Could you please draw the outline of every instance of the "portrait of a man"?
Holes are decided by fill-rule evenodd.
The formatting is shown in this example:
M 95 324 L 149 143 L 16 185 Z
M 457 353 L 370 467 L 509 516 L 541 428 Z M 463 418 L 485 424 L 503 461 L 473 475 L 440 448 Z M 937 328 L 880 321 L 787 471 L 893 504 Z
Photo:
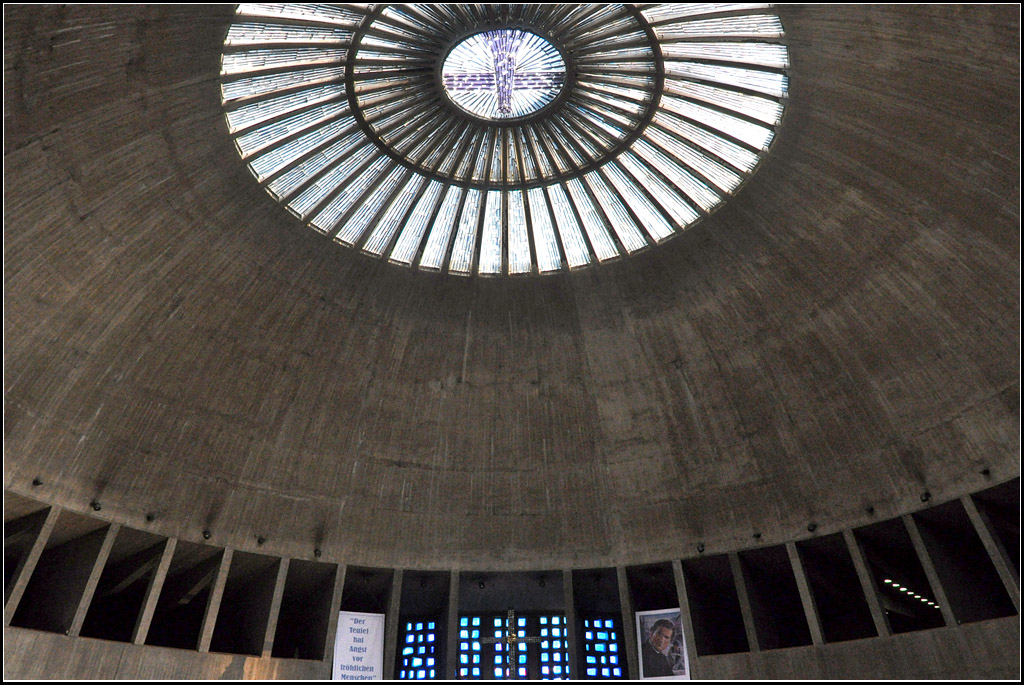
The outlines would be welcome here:
M 641 612 L 637 612 L 637 638 L 639 645 L 641 678 L 662 678 L 689 679 L 688 667 L 682 633 L 680 610 L 672 609 Z

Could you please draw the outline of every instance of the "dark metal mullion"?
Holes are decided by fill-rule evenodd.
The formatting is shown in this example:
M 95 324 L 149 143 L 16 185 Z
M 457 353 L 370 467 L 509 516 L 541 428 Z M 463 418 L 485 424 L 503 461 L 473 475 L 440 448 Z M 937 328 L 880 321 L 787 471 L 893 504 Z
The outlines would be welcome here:
M 407 101 L 415 102 L 417 98 L 411 97 L 409 93 L 400 92 L 388 96 L 378 101 L 361 108 L 364 120 L 371 126 L 376 122 L 390 117 L 401 111 Z M 406 112 L 407 116 L 398 120 L 407 121 L 414 118 L 414 114 L 423 109 L 424 101 L 420 99 L 419 106 L 410 107 Z M 368 111 L 372 109 L 377 111 Z
M 524 189 L 515 192 L 520 192 L 523 199 L 524 215 L 529 246 L 531 261 L 530 273 L 540 273 L 539 268 L 539 261 L 534 237 L 532 215 L 529 204 L 528 192 Z M 526 183 L 526 177 L 522 146 L 518 137 L 515 133 L 510 131 L 512 140 L 517 152 L 517 163 L 519 170 L 519 177 L 522 185 Z
M 545 21 L 540 26 L 541 29 L 554 32 L 557 25 L 563 22 L 579 9 L 579 15 L 588 16 L 594 12 L 587 12 L 587 7 L 570 3 L 553 5 L 554 9 L 550 12 Z
M 432 129 L 425 126 L 417 133 L 417 138 L 409 143 L 409 152 L 406 156 L 410 163 L 418 167 L 423 167 L 422 160 L 430 153 L 430 149 L 428 148 L 425 155 L 421 154 L 419 158 L 412 158 L 412 153 L 418 146 L 422 144 L 427 136 L 433 135 L 434 139 L 435 147 L 443 147 L 447 143 L 453 132 L 457 133 L 457 128 L 454 122 L 449 120 Z M 438 119 L 443 118 L 438 115 Z
M 384 246 L 380 254 L 380 258 L 390 261 L 390 256 L 402 234 L 409 219 L 433 181 L 423 176 L 423 184 L 403 214 L 392 236 Z M 423 236 L 428 234 L 431 223 L 429 221 L 425 224 Z
M 412 46 L 421 46 L 424 51 L 436 51 L 440 46 L 440 41 L 434 40 L 432 36 L 422 33 L 409 32 L 411 36 L 401 32 L 401 28 L 389 22 L 383 17 L 375 23 L 365 29 L 364 34 L 391 41 L 402 42 Z
M 634 129 L 636 125 L 642 118 L 642 112 L 639 114 L 622 109 L 617 102 L 606 102 L 601 100 L 594 96 L 590 95 L 588 91 L 578 91 L 574 94 L 576 103 L 585 106 L 598 116 L 603 116 L 599 108 L 607 109 L 620 114 L 626 118 L 633 120 L 627 124 L 621 124 L 613 121 L 609 122 L 620 126 L 624 125 Z M 589 106 L 590 102 L 597 107 L 593 107 Z
M 501 275 L 509 275 L 509 260 L 511 229 L 510 224 L 509 195 L 507 190 L 503 190 L 501 194 L 502 202 L 502 224 L 501 228 L 503 239 L 501 253 Z M 513 137 L 510 129 L 500 128 L 498 130 L 502 136 L 502 183 L 504 187 L 508 188 L 510 175 L 509 164 L 509 146 Z
M 586 117 L 578 112 L 571 110 L 566 112 L 563 118 L 567 122 L 574 125 L 576 129 L 584 133 L 588 134 L 589 138 L 597 143 L 599 147 L 604 148 L 606 151 L 614 148 L 620 141 L 607 132 L 600 128 Z
M 402 67 L 402 71 L 432 74 L 434 69 L 432 61 L 418 57 L 416 64 L 411 64 L 407 61 L 382 59 L 378 58 L 360 58 L 358 65 L 361 70 L 367 67 Z M 374 72 L 374 77 L 378 78 L 389 72 Z
M 364 251 L 365 246 L 375 229 L 391 207 L 398 199 L 400 194 L 411 178 L 418 174 L 406 168 L 405 172 L 396 184 L 389 201 L 382 202 L 361 236 L 356 240 L 352 247 L 360 251 Z M 389 240 L 389 245 L 398 234 L 403 224 L 399 223 L 394 235 Z M 411 204 L 403 213 L 402 218 L 404 218 L 412 208 Z M 391 170 L 382 175 L 385 180 Z M 383 181 L 374 185 L 376 189 Z M 350 211 L 356 209 L 355 205 Z
M 580 183 L 595 209 L 601 218 L 605 228 L 619 254 L 620 257 L 627 256 L 631 253 L 625 247 L 613 226 L 610 217 L 605 210 L 603 206 L 598 200 L 593 190 L 588 182 L 584 178 L 580 178 Z M 607 187 L 607 181 L 605 183 Z
M 406 125 L 426 114 L 430 114 L 430 102 L 428 101 L 409 108 L 402 116 L 395 119 L 379 130 L 373 126 L 372 122 L 368 120 L 364 120 L 368 126 L 372 127 L 373 136 L 381 145 L 385 145 L 389 148 L 399 140 L 403 139 L 406 136 L 400 136 L 394 140 L 384 143 L 384 136 L 390 133 L 398 127 Z M 379 117 L 375 121 L 379 120 L 387 117 Z
M 711 19 L 726 18 L 740 16 L 747 16 L 768 15 L 772 14 L 769 8 L 738 8 L 733 10 L 704 12 L 683 17 L 670 18 L 653 21 L 648 22 L 652 28 L 658 28 L 669 24 L 682 23 L 687 23 L 707 19 Z
M 636 104 L 643 108 L 650 103 L 650 97 L 643 100 L 636 100 L 622 95 L 612 94 L 595 87 L 590 80 L 578 82 L 578 90 L 594 99 L 597 95 L 601 95 L 605 97 L 616 98 L 620 100 L 625 100 Z M 650 95 L 649 90 L 646 95 Z
M 558 251 L 561 262 L 564 266 L 565 270 L 569 271 L 569 264 L 556 217 L 554 213 L 552 203 L 546 187 L 541 186 L 544 190 L 544 197 L 547 207 L 553 234 L 554 234 Z M 550 162 L 551 168 L 558 169 L 557 165 L 551 157 L 542 138 L 538 135 L 533 136 L 527 135 L 523 135 L 534 154 L 535 158 L 539 158 L 541 153 L 537 151 L 536 147 L 539 142 Z M 535 162 L 538 171 L 542 173 L 541 166 Z M 532 126 L 528 129 L 533 130 Z
M 445 176 L 449 179 L 443 182 L 450 182 L 450 180 L 455 178 L 458 168 L 468 149 L 472 144 L 477 131 L 473 130 L 468 130 L 464 140 L 459 141 L 460 149 L 456 151 L 456 156 L 452 164 L 450 172 Z M 429 168 L 430 172 L 440 176 L 441 172 L 438 171 L 447 157 L 446 155 L 440 158 L 436 164 Z
M 245 71 L 228 74 L 221 74 L 220 79 L 222 84 L 235 82 L 246 79 L 280 75 L 292 72 L 305 71 L 313 69 L 342 68 L 344 65 L 340 62 L 335 63 L 325 62 L 308 64 L 294 64 L 264 69 L 257 71 Z
M 620 74 L 630 76 L 644 76 L 656 78 L 656 70 L 653 68 L 649 70 L 627 69 L 610 68 L 606 70 L 609 75 L 613 75 Z M 596 67 L 600 67 L 600 63 L 596 63 L 591 65 L 577 65 L 576 70 L 578 76 L 594 77 L 606 72 L 599 71 Z
M 666 57 L 663 61 L 670 62 L 692 63 L 710 66 L 722 66 L 747 69 L 750 70 L 763 71 L 774 74 L 783 75 L 787 75 L 788 67 L 780 67 L 748 62 L 737 61 L 725 58 L 699 57 Z
M 432 26 L 433 22 L 422 22 L 418 24 L 419 16 L 413 17 L 406 16 L 407 7 L 400 7 L 401 14 L 384 17 L 383 11 L 377 12 L 377 21 L 387 24 L 398 26 L 413 31 L 422 32 L 432 30 Z
M 298 18 L 273 15 L 262 15 L 236 14 L 232 23 L 257 23 L 295 27 L 308 27 L 343 30 L 353 32 L 368 13 L 361 10 L 352 10 L 362 16 L 349 24 L 340 24 L 314 18 Z
M 480 183 L 485 186 L 480 189 L 480 210 L 478 214 L 478 223 L 475 238 L 475 247 L 471 258 L 470 275 L 474 273 L 474 266 L 477 275 L 483 275 L 478 272 L 482 246 L 482 236 L 487 204 L 487 187 L 490 183 L 490 170 L 493 163 L 494 152 L 497 142 L 499 129 L 495 129 L 491 140 L 488 146 L 487 156 L 485 160 L 485 165 Z
M 436 221 L 437 214 L 443 202 L 449 186 L 445 184 L 441 184 L 442 186 L 434 205 L 431 209 L 423 231 L 415 248 L 412 252 L 409 263 L 409 268 L 415 268 L 422 254 L 423 249 L 430 236 L 432 227 Z M 385 258 L 391 261 L 392 253 L 399 237 L 400 237 L 401 231 L 396 234 L 396 241 L 389 246 L 389 249 Z M 427 178 L 424 189 L 425 191 L 433 181 Z M 412 205 L 411 209 L 415 209 L 418 200 Z
M 690 36 L 660 39 L 662 45 L 669 45 L 678 43 L 721 42 L 733 43 L 748 43 L 753 42 L 782 44 L 783 36 L 779 36 L 755 34 L 718 35 L 707 34 L 699 36 Z
M 302 216 L 302 220 L 310 222 L 332 202 L 342 191 L 345 185 L 357 178 L 379 158 L 371 155 L 345 176 L 341 183 L 329 192 Z M 315 178 L 319 179 L 327 175 L 328 171 L 333 171 L 344 163 L 346 159 L 339 159 L 324 169 Z M 310 187 L 312 179 L 308 179 L 300 188 L 300 194 Z
M 420 50 L 410 49 L 399 46 L 391 46 L 365 45 L 361 44 L 358 48 L 359 51 L 375 52 L 383 54 L 391 54 L 400 55 L 423 61 L 432 61 L 433 57 L 433 53 L 436 53 L 436 49 L 430 50 Z M 379 38 L 368 29 L 360 38 L 361 43 L 366 34 Z
M 270 41 L 257 43 L 227 44 L 223 45 L 222 52 L 228 54 L 242 53 L 257 50 L 284 50 L 298 48 L 314 48 L 327 51 L 328 50 L 349 51 L 353 49 L 350 35 L 347 40 L 341 40 L 337 42 L 313 41 Z M 354 33 L 351 29 L 348 33 Z
M 587 74 L 585 79 L 577 79 L 580 86 L 589 85 L 596 83 L 601 83 L 618 87 L 620 88 L 635 89 L 649 92 L 649 88 L 653 85 L 654 78 L 653 73 L 650 76 L 650 83 L 635 83 L 629 82 L 625 83 L 619 82 L 614 80 L 614 74 Z
M 444 253 L 440 269 L 441 273 L 447 273 L 449 269 L 454 244 L 461 224 L 462 216 L 465 210 L 467 198 L 469 197 L 470 188 L 462 187 L 459 208 L 454 217 L 452 229 L 448 238 L 448 244 Z M 475 136 L 471 134 L 470 139 L 479 138 L 472 147 L 474 151 L 473 158 L 477 157 L 483 145 L 484 140 L 484 136 L 482 132 L 477 131 Z M 460 157 L 455 166 L 456 171 L 462 161 Z M 472 175 L 472 165 L 471 163 L 470 176 Z M 468 147 L 466 151 L 468 154 Z
M 423 252 L 428 241 L 431 228 L 436 221 L 437 215 L 450 188 L 454 184 L 450 180 L 442 181 L 444 185 L 439 200 L 412 262 L 418 268 Z M 463 198 L 453 218 L 453 225 L 448 240 L 448 245 L 445 250 L 438 270 L 444 272 L 453 241 L 458 227 L 458 221 L 460 217 Z M 473 133 L 469 133 L 464 141 L 460 143 L 460 148 L 453 163 L 453 174 L 474 143 L 475 137 Z M 430 171 L 436 173 L 436 167 Z M 437 166 L 444 161 L 443 157 Z M 465 188 L 461 191 L 465 194 Z
M 362 107 L 368 107 L 377 106 L 379 102 L 365 102 L 373 98 L 383 98 L 381 102 L 388 102 L 393 97 L 384 95 L 390 91 L 396 91 L 398 96 L 404 95 L 411 98 L 413 92 L 421 90 L 432 91 L 432 85 L 428 79 L 415 76 L 399 77 L 410 79 L 413 83 L 399 84 L 384 80 L 374 81 L 360 81 L 360 88 L 356 90 L 356 97 Z
M 588 44 L 587 46 L 574 51 L 574 55 L 578 57 L 606 52 L 639 47 L 647 47 L 649 43 L 645 35 L 639 37 L 613 45 L 592 45 Z
M 279 123 L 290 117 L 306 113 L 320 107 L 342 101 L 347 100 L 347 93 L 342 92 L 327 99 L 313 103 L 306 104 L 302 106 L 276 115 L 272 117 L 236 130 L 230 133 L 233 138 L 237 138 L 267 126 Z
M 433 35 L 443 35 L 450 30 L 451 26 L 445 26 L 442 18 L 425 11 L 423 7 L 415 4 L 409 4 L 402 8 L 404 12 L 414 15 L 419 21 L 430 26 L 436 33 Z M 437 8 L 432 6 L 430 10 L 437 12 Z
M 781 103 L 789 97 L 786 95 L 773 95 L 747 87 L 719 82 L 708 79 L 695 76 L 674 75 L 666 75 L 666 83 L 673 81 L 689 82 L 730 91 L 738 94 L 755 96 Z
M 618 12 L 600 17 L 598 16 L 603 13 L 607 5 L 602 3 L 598 6 L 596 10 L 585 17 L 577 21 L 564 35 L 564 40 L 568 43 L 582 34 L 600 27 L 601 23 L 613 21 L 628 15 L 620 8 Z
M 407 174 L 410 172 L 391 160 L 390 163 L 383 168 L 379 174 L 359 196 L 354 199 L 351 205 L 337 220 L 328 235 L 333 240 L 340 242 L 337 237 L 348 221 L 394 170 L 401 169 Z M 361 235 L 351 247 L 356 248 L 365 236 Z M 382 208 L 378 207 L 373 218 L 379 217 Z M 363 233 L 369 231 L 369 223 L 373 223 L 371 219 Z
M 406 78 L 421 79 L 427 84 L 432 83 L 433 73 L 432 68 L 420 67 L 415 69 L 401 70 L 392 70 L 383 72 L 377 71 L 365 71 L 353 73 L 351 79 L 353 83 L 393 78 Z
M 343 75 L 331 80 L 327 80 L 316 83 L 299 83 L 285 86 L 276 90 L 253 96 L 247 96 L 235 99 L 223 104 L 224 112 L 234 112 L 247 106 L 269 101 L 281 97 L 291 95 L 316 88 L 321 88 L 332 84 L 344 86 L 344 79 Z M 324 100 L 315 104 L 321 104 L 329 100 Z
M 588 36 L 586 31 L 574 33 L 569 40 L 582 41 L 586 46 L 591 46 L 598 42 L 606 41 L 617 35 L 623 37 L 635 32 L 643 32 L 643 27 L 628 12 L 616 18 L 611 19 L 601 27 L 590 29 Z

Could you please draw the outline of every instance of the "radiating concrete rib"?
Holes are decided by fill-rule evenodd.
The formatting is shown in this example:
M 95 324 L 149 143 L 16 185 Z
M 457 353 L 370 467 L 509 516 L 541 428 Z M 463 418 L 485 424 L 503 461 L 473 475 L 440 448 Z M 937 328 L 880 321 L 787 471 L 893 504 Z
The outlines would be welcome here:
M 886 615 L 882 609 L 877 587 L 873 577 L 869 570 L 861 547 L 852 530 L 845 530 L 843 534 L 869 608 L 878 636 L 884 637 L 892 634 Z
M 60 506 L 51 506 L 47 512 L 42 525 L 29 552 L 19 563 L 12 575 L 13 580 L 5 593 L 5 626 L 9 625 L 16 611 L 34 570 L 45 548 L 62 509 Z
M 572 569 L 563 569 L 561 573 L 562 577 L 564 604 L 566 623 L 566 634 L 568 638 L 568 650 L 569 668 L 571 668 L 570 677 L 579 677 L 579 667 L 577 640 L 576 617 Z
M 277 624 L 284 593 L 284 589 L 290 561 L 287 557 L 280 560 L 276 578 L 264 640 L 262 653 L 264 657 L 268 657 L 272 655 L 274 638 L 276 633 Z
M 233 549 L 225 548 L 219 564 L 217 575 L 206 606 L 198 643 L 198 651 L 203 652 L 209 651 L 217 618 L 227 579 L 233 554 Z
M 803 607 L 812 640 L 812 644 L 819 645 L 825 642 L 817 608 L 805 571 L 799 552 L 794 542 L 788 542 L 786 546 Z
M 459 600 L 460 574 L 458 570 L 453 570 L 450 574 L 448 608 L 448 619 L 445 652 L 445 679 L 454 680 L 457 674 L 458 662 L 459 607 Z
M 333 665 L 336 646 L 342 598 L 347 568 L 344 564 L 339 564 L 336 569 L 334 580 L 334 585 L 331 598 L 330 613 L 328 619 L 327 635 L 325 640 L 324 661 Z
M 681 620 L 683 624 L 684 638 L 684 646 L 686 650 L 689 671 L 688 675 L 692 679 L 700 678 L 694 672 L 697 667 L 697 658 L 694 629 L 681 561 L 675 558 L 672 562 L 673 574 L 680 608 Z
M 107 529 L 101 546 L 94 562 L 84 590 L 67 634 L 72 637 L 78 636 L 84 623 L 86 616 L 110 553 L 120 528 L 120 524 L 111 524 Z
M 942 586 L 932 558 L 922 537 L 916 521 L 912 515 L 908 514 L 901 517 L 910 536 L 915 550 L 925 574 L 940 607 L 940 612 L 947 626 L 957 626 L 958 622 L 953 612 L 947 596 Z
M 993 532 L 993 528 L 989 517 L 986 512 L 978 508 L 973 498 L 968 495 L 960 499 L 985 549 L 992 561 L 1002 582 L 1011 598 L 1019 615 L 1020 612 L 1020 599 L 1019 574 L 1011 559 L 1009 554 L 1001 540 Z
M 737 553 L 733 552 L 728 555 L 733 578 L 736 588 L 742 617 L 750 651 L 759 652 L 760 648 L 753 617 L 753 613 L 741 562 Z
M 623 624 L 623 632 L 629 679 L 639 679 L 639 670 L 634 612 L 632 599 L 629 586 L 628 578 L 625 567 L 616 567 L 619 593 Z
M 385 622 L 385 633 L 383 675 L 385 680 L 394 680 L 395 665 L 397 650 L 400 611 L 403 577 L 403 569 L 396 569 L 394 573 Z
M 155 610 L 167 576 L 177 543 L 177 538 L 170 538 L 165 541 L 157 567 L 150 577 L 145 594 L 142 608 L 137 618 L 133 631 L 131 640 L 133 644 L 141 645 L 145 643 Z

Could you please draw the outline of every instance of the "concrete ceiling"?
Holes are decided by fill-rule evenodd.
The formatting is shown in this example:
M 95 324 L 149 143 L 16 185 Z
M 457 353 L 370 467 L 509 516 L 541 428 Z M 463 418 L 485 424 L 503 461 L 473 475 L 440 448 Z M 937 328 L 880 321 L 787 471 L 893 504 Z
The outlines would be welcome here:
M 5 488 L 69 507 L 144 530 L 195 541 L 209 528 L 212 543 L 302 558 L 320 546 L 326 560 L 410 568 L 541 569 L 640 563 L 694 554 L 698 541 L 712 552 L 791 540 L 865 523 L 919 508 L 925 490 L 938 502 L 1019 474 L 1019 8 L 1012 6 L 824 6 L 779 8 L 791 51 L 791 100 L 777 143 L 762 169 L 722 210 L 669 243 L 618 263 L 551 278 L 481 280 L 413 273 L 340 248 L 303 227 L 259 189 L 233 149 L 222 117 L 218 81 L 220 47 L 232 14 L 231 6 L 5 6 Z

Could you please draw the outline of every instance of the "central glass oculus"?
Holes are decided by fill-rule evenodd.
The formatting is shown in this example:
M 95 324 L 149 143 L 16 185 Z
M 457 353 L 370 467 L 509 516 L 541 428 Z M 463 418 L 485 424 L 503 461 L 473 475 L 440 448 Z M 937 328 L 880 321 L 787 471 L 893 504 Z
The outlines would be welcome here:
M 543 108 L 557 97 L 564 84 L 566 71 L 564 62 L 559 52 L 551 43 L 537 35 L 520 29 L 500 29 L 475 34 L 457 44 L 448 55 L 442 67 L 442 81 L 448 97 L 462 109 L 478 117 L 490 120 L 514 119 L 529 115 Z

